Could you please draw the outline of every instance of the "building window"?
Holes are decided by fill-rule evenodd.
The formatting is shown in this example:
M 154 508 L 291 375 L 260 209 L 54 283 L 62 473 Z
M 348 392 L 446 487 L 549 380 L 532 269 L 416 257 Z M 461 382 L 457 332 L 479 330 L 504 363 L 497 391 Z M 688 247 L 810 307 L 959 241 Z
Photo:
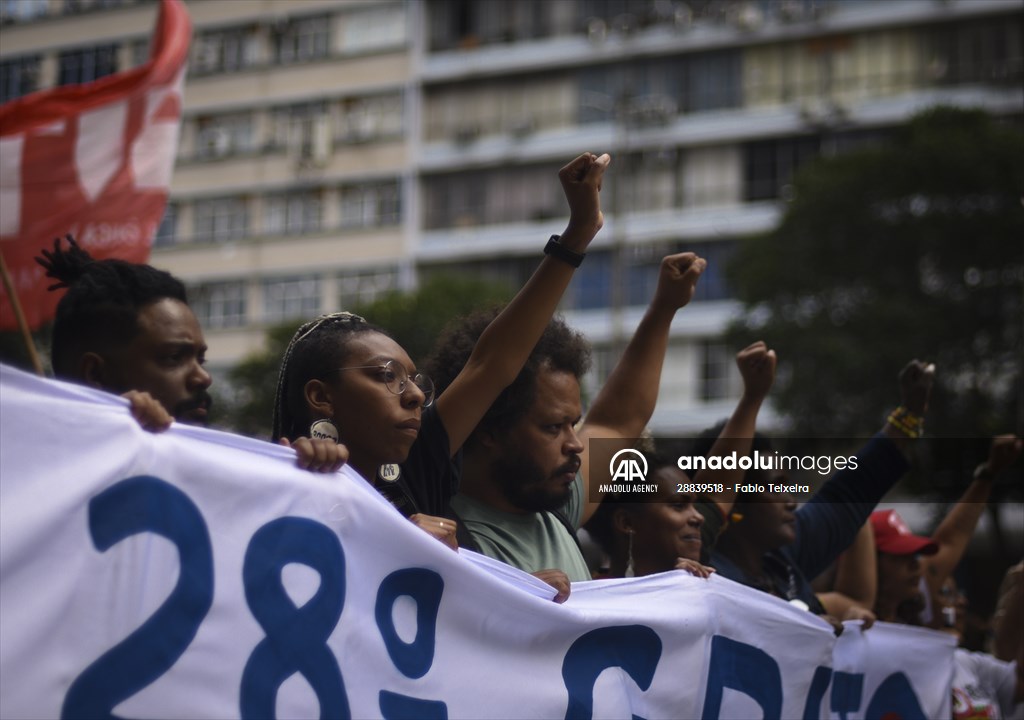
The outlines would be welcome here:
M 266 322 L 272 323 L 299 318 L 312 318 L 320 313 L 320 279 L 315 276 L 266 280 L 263 284 L 264 318 Z
M 746 201 L 773 199 L 780 197 L 782 193 L 782 188 L 790 183 L 795 172 L 801 165 L 817 156 L 820 151 L 820 141 L 817 136 L 776 139 L 751 143 L 744 146 L 745 164 L 744 195 Z
M 63 0 L 63 14 L 75 14 L 93 10 L 114 8 L 128 4 L 128 0 Z
M 188 293 L 191 306 L 202 327 L 210 329 L 218 329 L 244 326 L 246 322 L 246 286 L 244 281 L 233 281 L 200 285 L 189 289 Z
M 698 301 L 713 301 L 731 299 L 734 294 L 726 279 L 726 269 L 735 250 L 735 242 L 731 240 L 718 241 L 699 243 L 680 243 L 675 252 L 692 251 L 707 261 L 707 266 L 698 283 L 693 300 Z
M 470 48 L 486 44 L 522 41 L 538 38 L 571 34 L 577 31 L 582 20 L 578 11 L 579 3 L 574 1 L 536 2 L 480 2 L 476 0 L 431 0 L 426 16 L 429 20 L 428 41 L 430 50 L 435 52 L 457 48 Z
M 611 306 L 613 268 L 611 252 L 605 251 L 592 251 L 587 253 L 587 260 L 576 273 L 573 281 L 566 294 L 568 308 L 574 310 L 589 310 L 607 308 Z
M 291 20 L 275 35 L 275 61 L 282 63 L 303 62 L 323 58 L 328 55 L 330 18 L 326 16 L 317 16 Z
M 735 365 L 734 352 L 728 344 L 712 341 L 701 343 L 701 370 L 699 390 L 701 398 L 705 401 L 712 401 L 729 399 L 735 397 L 739 388 L 738 379 L 738 370 Z
M 683 200 L 683 207 L 707 207 L 732 205 L 741 202 L 743 155 L 740 146 L 729 145 L 727 146 L 695 147 L 686 151 L 682 168 Z
M 330 145 L 330 119 L 324 102 L 311 102 L 276 108 L 272 111 L 271 118 L 270 144 L 276 148 L 287 148 L 298 158 L 312 152 L 321 136 L 326 143 Z
M 257 64 L 259 57 L 259 38 L 255 29 L 245 27 L 203 32 L 194 40 L 190 70 L 191 74 L 198 75 L 234 72 Z
M 669 244 L 657 243 L 624 247 L 622 251 L 622 276 L 626 285 L 623 291 L 624 300 L 627 306 L 644 307 L 650 303 L 660 274 L 661 260 L 676 251 Z
M 371 303 L 388 293 L 398 290 L 398 272 L 396 267 L 388 268 L 375 268 L 352 272 L 347 272 L 339 276 L 337 283 L 339 295 L 340 307 L 346 309 Z
M 59 72 L 58 85 L 86 83 L 117 72 L 118 68 L 117 56 L 118 52 L 117 45 L 112 44 L 61 52 L 59 56 Z
M 969 21 L 939 25 L 927 32 L 925 39 L 928 60 L 927 73 L 931 82 L 940 85 L 971 83 L 999 84 L 1008 81 L 1019 87 L 1024 70 L 1020 18 L 1008 17 Z
M 332 107 L 334 118 L 334 137 L 336 141 L 344 143 L 358 143 L 386 137 L 401 137 L 404 127 L 404 99 L 401 93 L 357 98 L 347 98 Z
M 341 224 L 343 228 L 367 228 L 400 224 L 401 218 L 400 183 L 396 180 L 341 187 Z
M 155 247 L 166 247 L 176 244 L 178 213 L 178 206 L 173 203 L 167 203 L 164 214 L 154 236 L 153 243 Z
M 217 242 L 245 237 L 248 226 L 247 208 L 245 200 L 238 197 L 209 199 L 197 201 L 195 205 L 195 240 L 202 242 Z
M 131 43 L 131 59 L 132 67 L 137 67 L 144 64 L 149 61 L 150 57 L 151 43 L 149 37 L 136 40 Z
M 29 56 L 25 57 L 14 58 L 0 62 L 0 103 L 4 103 L 35 91 L 39 89 L 39 75 L 41 60 L 40 56 Z
M 509 167 L 501 171 L 471 172 L 437 176 L 425 183 L 425 221 L 428 229 L 461 227 L 529 221 L 543 221 L 564 216 L 565 206 L 556 185 L 558 167 L 540 165 L 527 167 Z
M 321 227 L 321 198 L 319 190 L 267 197 L 264 201 L 264 223 L 263 232 L 267 235 L 297 235 L 319 231 Z
M 407 22 L 405 8 L 400 5 L 359 12 L 354 12 L 344 17 L 341 41 L 342 52 L 355 53 L 401 46 L 407 39 Z
M 695 387 L 697 383 L 697 373 L 694 360 L 698 353 L 694 351 L 701 348 L 685 341 L 673 340 L 667 346 L 658 392 L 658 402 L 659 408 L 689 404 L 694 399 Z
M 26 22 L 47 15 L 48 11 L 49 0 L 0 0 L 0 23 L 10 23 Z
M 687 85 L 685 102 L 683 106 L 686 112 L 697 112 L 740 107 L 742 100 L 742 58 L 739 51 L 725 51 L 692 55 L 687 64 Z
M 198 130 L 196 156 L 201 159 L 214 159 L 249 152 L 254 148 L 253 115 L 249 113 L 200 118 L 197 121 Z

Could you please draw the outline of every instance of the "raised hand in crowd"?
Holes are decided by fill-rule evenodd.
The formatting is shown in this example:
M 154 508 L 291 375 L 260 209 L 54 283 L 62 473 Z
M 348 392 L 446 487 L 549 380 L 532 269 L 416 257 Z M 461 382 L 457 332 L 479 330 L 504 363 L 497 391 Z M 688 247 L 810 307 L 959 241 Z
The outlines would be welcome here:
M 774 382 L 778 355 L 762 341 L 758 341 L 739 351 L 736 356 L 736 363 L 743 381 L 744 389 L 734 412 L 722 427 L 710 449 L 706 450 L 706 457 L 747 456 L 751 452 L 759 411 Z M 705 495 L 700 505 L 700 509 L 706 521 L 702 529 L 703 557 L 707 558 L 720 532 L 726 525 L 736 497 L 735 485 L 743 480 L 745 471 L 737 467 L 732 469 L 704 469 L 697 471 L 693 479 L 694 484 L 703 485 L 709 484 L 715 489 Z
M 642 434 L 655 409 L 671 324 L 676 312 L 688 304 L 694 296 L 697 283 L 708 263 L 691 251 L 667 256 L 662 260 L 655 292 L 644 316 L 617 364 L 594 400 L 579 434 L 584 446 L 594 446 L 581 454 L 581 472 L 588 485 L 586 504 L 581 523 L 585 523 L 596 510 L 603 496 L 599 489 L 608 477 L 604 471 L 592 472 L 591 468 L 608 469 L 612 455 L 621 448 L 628 447 Z M 601 444 L 600 450 L 592 443 L 586 442 L 590 437 L 620 441 Z
M 903 368 L 899 375 L 901 403 L 889 416 L 882 432 L 903 449 L 910 440 L 921 437 L 935 377 L 935 365 L 914 359 Z
M 947 587 L 954 571 L 963 556 L 991 494 L 994 479 L 1018 459 L 1024 442 L 1015 435 L 1007 434 L 993 438 L 987 460 L 977 466 L 972 481 L 958 501 L 940 523 L 931 538 L 937 546 L 935 553 L 920 559 L 922 575 L 929 595 L 923 620 L 928 625 L 937 628 L 947 626 L 948 620 L 943 617 L 943 609 L 954 616 L 958 612 L 954 602 L 957 594 Z
M 599 195 L 603 180 L 603 175 L 612 160 L 607 153 L 597 156 L 588 152 L 579 156 L 559 170 L 559 179 L 570 210 L 569 222 L 561 238 L 561 242 L 566 243 L 579 239 L 584 245 L 588 244 L 602 227 L 604 220 L 603 213 L 600 206 Z

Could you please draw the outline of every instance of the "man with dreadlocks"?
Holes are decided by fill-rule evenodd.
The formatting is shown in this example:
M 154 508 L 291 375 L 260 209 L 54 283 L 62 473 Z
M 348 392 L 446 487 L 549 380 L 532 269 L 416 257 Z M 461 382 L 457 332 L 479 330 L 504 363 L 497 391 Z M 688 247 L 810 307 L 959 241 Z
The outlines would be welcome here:
M 169 273 L 149 266 L 116 259 L 95 260 L 69 236 L 67 250 L 55 239 L 53 252 L 44 250 L 37 262 L 46 269 L 47 276 L 57 281 L 49 290 L 68 288 L 59 302 L 53 329 L 51 360 L 56 377 L 122 395 L 131 402 L 133 415 L 149 430 L 167 429 L 172 418 L 182 423 L 206 425 L 211 400 L 208 390 L 213 380 L 203 365 L 207 348 L 200 325 L 188 304 L 184 285 Z M 303 439 L 295 444 L 301 467 L 328 472 L 336 471 L 348 456 L 342 446 Z

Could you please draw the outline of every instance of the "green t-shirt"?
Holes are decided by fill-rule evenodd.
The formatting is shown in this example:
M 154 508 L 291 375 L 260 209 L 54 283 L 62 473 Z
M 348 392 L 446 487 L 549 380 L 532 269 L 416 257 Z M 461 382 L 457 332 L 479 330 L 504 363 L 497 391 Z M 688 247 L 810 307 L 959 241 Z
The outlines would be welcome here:
M 548 569 L 561 569 L 572 582 L 591 580 L 588 567 L 576 542 L 561 521 L 550 512 L 517 514 L 501 511 L 460 494 L 453 499 L 451 504 L 483 554 L 499 560 L 530 573 Z M 583 510 L 583 480 L 578 472 L 570 497 L 561 510 L 574 527 L 579 527 Z

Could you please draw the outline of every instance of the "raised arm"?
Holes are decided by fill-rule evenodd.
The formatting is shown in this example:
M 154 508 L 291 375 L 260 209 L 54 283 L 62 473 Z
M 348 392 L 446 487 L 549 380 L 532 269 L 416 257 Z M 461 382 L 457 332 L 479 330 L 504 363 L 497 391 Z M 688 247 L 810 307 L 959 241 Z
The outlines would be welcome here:
M 1012 464 L 1021 452 L 1022 440 L 1014 435 L 1003 435 L 994 437 L 987 461 L 978 466 L 973 480 L 957 503 L 941 522 L 931 537 L 940 546 L 935 555 L 921 558 L 922 571 L 931 593 L 938 593 L 945 581 L 957 566 L 965 551 L 990 495 L 994 477 Z
M 832 591 L 820 594 L 819 599 L 830 615 L 843 620 L 857 617 L 854 611 L 858 608 L 869 613 L 875 604 L 877 592 L 877 559 L 872 524 L 868 522 L 862 526 L 852 544 L 837 560 L 837 571 Z
M 736 362 L 743 380 L 744 389 L 736 408 L 709 451 L 708 456 L 729 456 L 735 452 L 737 457 L 743 457 L 750 453 L 756 428 L 756 421 L 760 408 L 774 381 L 777 359 L 775 351 L 769 350 L 763 341 L 759 341 L 738 352 Z M 694 483 L 712 483 L 722 485 L 723 491 L 711 495 L 723 518 L 727 518 L 735 501 L 736 493 L 734 489 L 735 484 L 742 481 L 746 471 L 737 469 L 699 470 L 694 478 Z
M 923 429 L 923 423 L 934 381 L 935 365 L 924 363 L 915 359 L 904 367 L 899 376 L 901 395 L 901 404 L 889 416 L 881 432 L 898 446 L 904 452 L 911 441 L 921 436 Z
M 602 484 L 601 473 L 590 472 L 593 467 L 606 469 L 616 449 L 612 444 L 602 444 L 602 452 L 591 452 L 592 439 L 628 440 L 640 436 L 654 411 L 671 324 L 676 312 L 692 299 L 698 280 L 707 262 L 693 253 L 682 253 L 663 258 L 654 296 L 621 358 L 593 402 L 579 434 L 585 448 L 581 456 L 581 471 L 588 487 L 582 522 L 586 522 L 600 503 L 600 495 L 593 486 Z
M 571 253 L 565 259 L 558 257 L 557 247 L 554 253 L 545 255 L 538 268 L 519 292 L 482 334 L 464 368 L 437 401 L 437 410 L 448 434 L 451 456 L 455 455 L 502 390 L 515 380 L 550 320 L 575 270 Z M 599 196 L 603 175 L 610 162 L 610 156 L 584 153 L 559 171 L 559 178 L 570 209 L 570 221 L 558 242 L 562 249 L 582 255 L 603 224 Z

